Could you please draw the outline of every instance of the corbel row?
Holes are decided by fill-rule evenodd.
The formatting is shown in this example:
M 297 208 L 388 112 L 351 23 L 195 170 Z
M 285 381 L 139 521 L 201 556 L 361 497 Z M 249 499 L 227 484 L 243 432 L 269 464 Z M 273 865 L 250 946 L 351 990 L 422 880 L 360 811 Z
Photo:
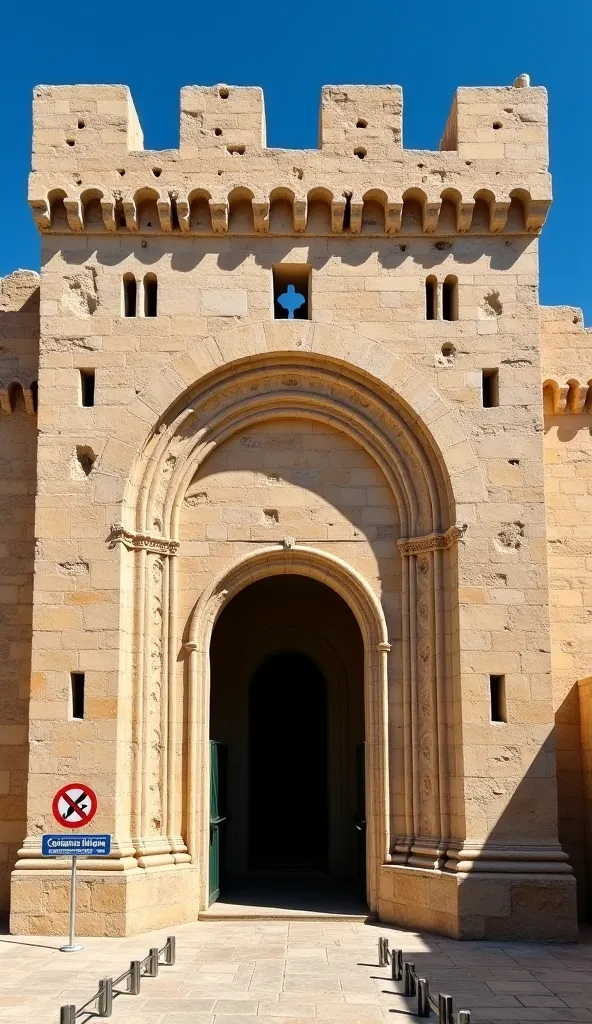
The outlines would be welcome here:
M 287 198 L 292 207 L 293 231 L 298 234 L 307 231 L 309 204 L 317 199 L 326 202 L 330 208 L 331 233 L 340 234 L 347 229 L 354 235 L 362 231 L 364 207 L 367 202 L 378 202 L 384 213 L 384 228 L 376 234 L 396 235 L 401 231 L 405 202 L 416 199 L 422 208 L 422 232 L 432 235 L 438 227 L 443 202 L 447 199 L 453 201 L 456 212 L 456 233 L 463 234 L 471 230 L 476 200 L 485 199 L 489 212 L 489 232 L 498 234 L 504 230 L 513 197 L 519 200 L 523 206 L 525 231 L 537 233 L 543 225 L 551 202 L 550 198 L 535 200 L 526 189 L 515 189 L 511 195 L 495 196 L 486 189 L 469 198 L 462 197 L 456 190 L 445 190 L 441 195 L 429 194 L 422 188 L 411 188 L 394 198 L 378 188 L 367 190 L 362 196 L 345 190 L 339 197 L 324 188 L 312 189 L 306 194 L 296 194 L 290 189 L 273 189 L 269 197 L 254 195 L 247 187 L 234 189 L 227 195 L 213 195 L 205 189 L 197 189 L 187 192 L 158 190 L 151 188 L 138 189 L 132 194 L 117 189 L 108 195 L 98 189 L 88 189 L 76 196 L 69 195 L 65 189 L 54 189 L 45 196 L 32 194 L 29 200 L 37 226 L 42 232 L 52 228 L 52 210 L 56 201 L 62 200 L 69 229 L 78 233 L 93 229 L 86 224 L 86 205 L 92 200 L 99 200 L 104 228 L 111 233 L 123 228 L 130 232 L 142 231 L 139 213 L 143 203 L 150 201 L 156 204 L 160 232 L 170 234 L 178 227 L 181 233 L 208 233 L 208 229 L 195 232 L 191 225 L 192 203 L 200 199 L 208 205 L 213 234 L 227 234 L 230 229 L 230 219 L 233 203 L 246 200 L 251 204 L 254 232 L 262 235 L 270 231 L 270 209 L 275 198 Z
M 592 411 L 592 380 L 581 382 L 573 377 L 568 378 L 547 378 L 543 384 L 543 394 L 549 398 L 553 415 L 559 415 L 567 414 L 576 415 Z

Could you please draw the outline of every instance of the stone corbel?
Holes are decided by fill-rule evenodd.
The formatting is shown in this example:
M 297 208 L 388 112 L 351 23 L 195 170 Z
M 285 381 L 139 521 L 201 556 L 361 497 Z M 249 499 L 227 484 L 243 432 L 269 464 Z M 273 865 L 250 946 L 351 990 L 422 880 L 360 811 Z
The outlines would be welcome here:
M 228 233 L 229 217 L 229 205 L 227 201 L 217 201 L 209 199 L 209 206 L 213 231 L 218 234 Z
M 502 201 L 492 200 L 490 207 L 490 232 L 497 233 L 502 232 L 506 224 L 510 205 L 510 201 Z
M 83 231 L 83 219 L 81 202 L 79 198 L 66 198 L 63 200 L 66 213 L 68 224 L 71 230 L 78 233 Z
M 436 201 L 430 201 L 426 200 L 423 207 L 423 231 L 430 234 L 434 232 L 438 224 L 442 204 L 440 198 Z
M 36 225 L 40 231 L 47 231 L 51 226 L 51 213 L 50 206 L 46 198 L 42 197 L 36 198 L 30 197 L 29 202 Z
M 362 225 L 363 209 L 363 201 L 356 201 L 352 200 L 350 204 L 350 231 L 355 234 L 360 233 Z
M 161 194 L 157 202 L 157 209 L 161 228 L 164 233 L 172 233 L 172 204 L 170 196 Z
M 252 200 L 253 221 L 256 233 L 267 233 L 269 230 L 269 219 L 270 205 L 269 201 Z
M 11 415 L 12 411 L 8 390 L 4 385 L 0 385 L 0 408 L 3 413 L 7 415 Z
M 185 199 L 181 199 L 177 198 L 176 202 L 177 216 L 181 231 L 189 234 L 191 225 L 191 211 L 189 202 Z
M 35 415 L 35 410 L 32 391 L 30 387 L 22 385 L 25 408 L 26 413 L 30 415 Z
M 115 215 L 115 201 L 111 198 L 102 198 L 100 202 L 103 222 L 107 231 L 114 232 L 116 231 L 117 225 Z
M 179 548 L 180 542 L 167 538 L 129 531 L 121 524 L 116 523 L 112 525 L 108 540 L 110 548 L 114 548 L 117 544 L 121 544 L 128 550 L 145 550 L 151 553 L 170 555 L 176 555 Z
M 401 228 L 403 204 L 402 202 L 393 202 L 389 201 L 386 205 L 385 210 L 385 225 L 386 233 L 390 235 L 398 233 Z
M 343 227 L 345 208 L 345 199 L 339 199 L 331 201 L 331 229 L 333 233 L 340 233 L 343 231 Z
M 293 203 L 293 215 L 294 231 L 297 233 L 302 233 L 306 230 L 307 216 L 307 199 L 295 199 Z
M 408 555 L 422 553 L 429 551 L 440 550 L 447 550 L 460 540 L 466 531 L 466 526 L 462 525 L 454 525 L 445 532 L 441 533 L 434 532 L 430 534 L 421 537 L 407 538 L 401 538 L 397 542 L 401 554 Z
M 458 233 L 465 233 L 469 232 L 471 227 L 474 209 L 474 201 L 464 202 L 466 201 L 460 201 L 457 206 L 456 213 L 456 225 Z
M 138 231 L 137 208 L 134 198 L 128 197 L 124 197 L 122 200 L 122 205 L 125 217 L 127 230 L 135 232 Z
M 525 206 L 525 212 L 524 216 L 525 224 L 525 229 L 529 232 L 538 232 L 544 225 L 550 205 L 550 200 L 543 200 L 537 201 L 531 199 Z

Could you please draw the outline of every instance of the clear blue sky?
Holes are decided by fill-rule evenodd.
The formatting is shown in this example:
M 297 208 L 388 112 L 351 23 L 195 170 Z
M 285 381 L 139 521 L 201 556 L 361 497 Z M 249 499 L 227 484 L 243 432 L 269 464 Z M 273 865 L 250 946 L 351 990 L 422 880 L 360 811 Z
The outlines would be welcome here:
M 125 83 L 130 86 L 144 131 L 147 149 L 178 147 L 178 95 L 181 85 L 225 83 L 262 86 L 265 93 L 269 146 L 298 148 L 316 146 L 320 89 L 323 84 L 401 83 L 404 90 L 404 146 L 436 149 L 456 86 L 508 84 L 521 72 L 530 73 L 532 84 L 545 85 L 550 93 L 551 155 L 555 200 L 541 240 L 541 302 L 584 306 L 586 324 L 592 324 L 592 204 L 588 198 L 592 185 L 592 5 L 586 0 L 495 0 L 425 0 L 421 2 L 322 0 L 285 4 L 267 1 L 213 0 L 208 3 L 117 2 L 103 0 L 96 6 L 61 0 L 32 0 L 26 5 L 4 4 L 0 75 L 2 104 L 0 176 L 3 204 L 3 228 L 0 246 L 0 276 L 18 267 L 39 267 L 39 241 L 25 200 L 30 154 L 31 93 L 35 84 Z

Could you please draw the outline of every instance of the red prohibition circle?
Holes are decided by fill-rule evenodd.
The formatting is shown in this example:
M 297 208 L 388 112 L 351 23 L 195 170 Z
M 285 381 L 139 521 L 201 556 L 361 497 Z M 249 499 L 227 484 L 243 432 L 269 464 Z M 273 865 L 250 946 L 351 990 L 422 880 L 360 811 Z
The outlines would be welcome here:
M 61 788 L 56 794 L 52 803 L 52 812 L 55 819 L 60 825 L 69 828 L 81 828 L 88 824 L 95 815 L 97 808 L 97 798 L 95 792 L 85 783 L 69 783 Z

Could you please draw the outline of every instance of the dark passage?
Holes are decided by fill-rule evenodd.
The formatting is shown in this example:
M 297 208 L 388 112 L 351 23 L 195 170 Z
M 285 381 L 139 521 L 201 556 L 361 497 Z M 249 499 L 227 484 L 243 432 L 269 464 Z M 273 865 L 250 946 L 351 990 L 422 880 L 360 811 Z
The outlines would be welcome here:
M 327 870 L 327 704 L 325 680 L 312 660 L 300 653 L 282 652 L 269 657 L 256 672 L 251 683 L 249 716 L 250 808 L 249 861 L 251 870 L 293 871 Z

